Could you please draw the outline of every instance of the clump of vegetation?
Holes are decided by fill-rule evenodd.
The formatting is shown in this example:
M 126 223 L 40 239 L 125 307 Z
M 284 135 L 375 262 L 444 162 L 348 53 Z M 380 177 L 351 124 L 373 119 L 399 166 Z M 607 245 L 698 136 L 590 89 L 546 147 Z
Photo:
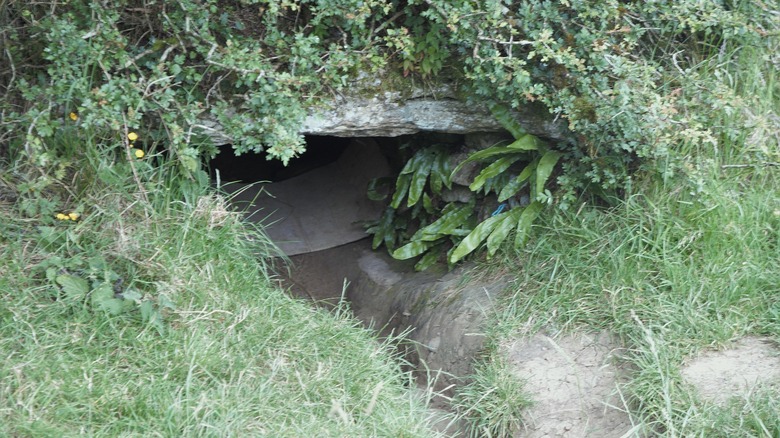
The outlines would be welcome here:
M 610 202 L 626 193 L 637 171 L 667 179 L 680 174 L 694 185 L 697 164 L 675 152 L 683 144 L 698 148 L 714 148 L 740 134 L 705 123 L 710 109 L 727 114 L 742 105 L 734 93 L 710 77 L 696 73 L 701 63 L 738 56 L 740 47 L 764 47 L 773 34 L 773 16 L 764 3 L 748 1 L 711 4 L 694 1 L 650 3 L 640 2 L 479 2 L 359 0 L 246 1 L 188 0 L 165 2 L 130 0 L 109 5 L 10 2 L 2 5 L 4 78 L 2 139 L 21 147 L 23 158 L 42 165 L 52 158 L 45 142 L 69 122 L 68 113 L 78 113 L 80 127 L 116 135 L 145 127 L 147 149 L 163 149 L 185 178 L 199 172 L 201 156 L 215 153 L 209 138 L 214 120 L 231 139 L 237 153 L 255 151 L 286 162 L 304 151 L 303 139 L 297 130 L 309 107 L 349 86 L 358 73 L 400 69 L 400 77 L 419 76 L 433 79 L 447 68 L 457 73 L 466 96 L 516 108 L 535 102 L 543 103 L 554 118 L 569 122 L 570 142 L 549 145 L 560 157 L 545 190 L 536 189 L 532 201 L 570 209 L 584 193 Z M 517 176 L 502 156 L 484 160 L 488 173 L 482 175 L 484 190 L 507 187 L 503 181 Z M 478 231 L 473 220 L 467 227 L 477 245 L 498 229 L 488 250 L 493 253 L 506 228 L 525 236 L 529 227 L 517 222 L 515 227 L 485 225 Z M 475 249 L 465 243 L 447 257 L 452 263 Z M 442 245 L 399 240 L 415 244 L 415 251 L 404 251 L 404 256 Z M 421 223 L 424 227 L 442 218 L 437 212 Z M 526 165 L 542 157 L 530 153 Z M 450 245 L 462 245 L 458 235 Z M 522 213 L 505 211 L 514 218 Z

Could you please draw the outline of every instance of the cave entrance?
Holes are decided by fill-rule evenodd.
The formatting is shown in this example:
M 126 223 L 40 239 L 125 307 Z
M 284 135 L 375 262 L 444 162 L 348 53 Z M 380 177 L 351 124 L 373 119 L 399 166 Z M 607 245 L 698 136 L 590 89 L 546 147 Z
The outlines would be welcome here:
M 463 145 L 463 135 L 423 133 L 398 137 L 367 137 L 353 138 L 322 136 L 306 136 L 306 152 L 291 160 L 286 167 L 278 160 L 267 160 L 264 154 L 244 154 L 237 157 L 229 146 L 222 147 L 220 153 L 211 161 L 212 177 L 230 197 L 232 206 L 246 212 L 250 220 L 262 223 L 269 237 L 287 257 L 330 249 L 367 238 L 363 224 L 378 219 L 385 208 L 384 203 L 370 200 L 367 196 L 368 185 L 374 178 L 395 177 L 403 164 L 402 145 L 424 144 L 431 141 L 452 143 L 455 151 L 459 143 Z
M 482 336 L 478 335 L 485 312 L 503 283 L 496 282 L 463 289 L 460 271 L 447 272 L 446 267 L 415 273 L 413 260 L 396 261 L 383 250 L 374 251 L 362 224 L 381 218 L 387 202 L 370 201 L 367 195 L 368 184 L 373 178 L 390 177 L 392 187 L 407 158 L 420 146 L 445 143 L 452 146 L 453 154 L 460 152 L 467 139 L 465 135 L 426 133 L 398 137 L 306 137 L 308 151 L 285 166 L 276 161 L 267 161 L 264 154 L 247 154 L 236 157 L 228 146 L 211 163 L 212 177 L 230 197 L 233 206 L 246 212 L 249 219 L 263 224 L 267 234 L 289 258 L 289 263 L 281 262 L 276 273 L 283 289 L 294 296 L 311 299 L 314 304 L 328 308 L 347 303 L 355 317 L 384 337 L 407 333 L 410 342 L 399 341 L 398 350 L 412 366 L 422 388 L 430 384 L 438 391 L 451 391 L 458 378 L 469 374 L 473 356 L 482 346 Z M 437 400 L 432 406 L 446 407 L 445 399 Z
M 216 158 L 212 165 L 223 182 L 222 187 L 231 197 L 233 206 L 248 212 L 249 220 L 262 222 L 269 237 L 285 255 L 292 256 L 325 250 L 360 240 L 367 237 L 362 224 L 379 216 L 383 208 L 381 203 L 369 200 L 366 195 L 369 182 L 374 178 L 390 176 L 392 171 L 387 159 L 375 140 L 368 138 L 351 139 L 334 137 L 307 137 L 307 152 L 284 166 L 277 160 L 268 161 L 263 154 L 248 154 L 236 157 L 228 150 Z

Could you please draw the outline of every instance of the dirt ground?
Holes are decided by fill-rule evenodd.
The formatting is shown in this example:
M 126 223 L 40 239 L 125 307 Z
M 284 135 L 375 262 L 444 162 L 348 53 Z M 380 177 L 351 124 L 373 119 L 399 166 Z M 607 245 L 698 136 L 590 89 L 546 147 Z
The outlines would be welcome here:
M 615 338 L 607 333 L 578 333 L 565 335 L 543 331 L 531 337 L 507 342 L 500 350 L 535 402 L 524 415 L 525 429 L 517 434 L 516 438 L 611 438 L 635 436 L 640 430 L 632 424 L 620 392 L 621 384 L 630 377 L 630 370 L 620 366 L 624 349 Z M 373 308 L 390 308 L 393 300 L 414 302 L 403 287 L 395 291 L 394 285 L 404 285 L 415 274 L 366 266 L 367 261 L 381 258 L 370 251 L 370 242 L 365 240 L 322 252 L 291 257 L 290 275 L 279 276 L 293 294 L 330 307 L 349 294 L 343 292 L 345 278 L 371 277 L 371 288 L 378 289 L 375 298 L 369 293 L 358 295 L 363 299 L 378 300 L 374 307 L 365 302 L 355 310 L 382 313 Z M 768 385 L 780 389 L 780 348 L 767 339 L 748 337 L 737 342 L 730 348 L 719 351 L 706 351 L 683 364 L 682 373 L 684 380 L 697 391 L 702 400 L 720 404 L 732 397 L 744 396 L 759 385 Z M 464 316 L 466 310 L 479 304 L 464 300 L 465 309 L 454 310 L 446 307 L 442 321 L 405 321 L 416 328 L 421 342 L 437 355 L 462 346 L 464 333 L 473 334 L 479 332 L 477 328 L 458 320 L 454 315 Z M 446 276 L 409 284 L 429 288 L 433 297 L 439 292 L 453 288 Z M 457 338 L 440 346 L 440 335 L 445 332 Z M 444 369 L 461 374 L 466 372 L 450 362 Z M 471 361 L 471 354 L 465 351 L 456 358 L 464 363 Z M 414 317 L 412 310 L 403 308 L 395 313 Z M 363 281 L 357 281 L 348 287 L 362 289 L 366 286 Z M 452 426 L 445 433 L 458 437 Z M 482 302 L 490 296 L 474 294 Z M 429 287 L 425 281 L 432 282 L 436 287 Z M 432 364 L 435 357 L 425 357 Z
M 729 349 L 718 351 L 708 351 L 690 360 L 682 370 L 682 374 L 685 381 L 694 387 L 701 399 L 721 405 L 727 402 L 729 398 L 745 396 L 758 387 L 764 385 L 780 390 L 780 350 L 777 345 L 767 339 L 755 337 L 747 337 L 738 341 Z
M 502 352 L 512 366 L 517 377 L 525 383 L 525 387 L 535 403 L 526 412 L 524 421 L 527 428 L 516 436 L 533 438 L 550 437 L 592 437 L 604 438 L 630 436 L 632 428 L 630 420 L 623 406 L 618 388 L 623 372 L 615 365 L 622 350 L 607 333 L 587 334 L 582 333 L 559 336 L 549 333 L 539 333 L 529 339 L 518 340 L 502 348 Z

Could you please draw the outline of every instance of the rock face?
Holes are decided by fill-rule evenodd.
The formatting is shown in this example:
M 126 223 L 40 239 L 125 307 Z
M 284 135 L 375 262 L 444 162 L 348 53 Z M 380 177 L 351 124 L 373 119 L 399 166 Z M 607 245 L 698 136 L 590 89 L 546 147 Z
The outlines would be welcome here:
M 386 93 L 369 97 L 348 96 L 338 98 L 313 111 L 304 122 L 301 131 L 304 134 L 342 136 L 349 137 L 392 137 L 417 133 L 422 131 L 461 134 L 502 131 L 503 128 L 484 105 L 470 104 L 442 94 L 405 98 L 398 93 Z M 541 107 L 529 107 L 520 112 L 516 112 L 516 116 L 528 131 L 536 135 L 557 139 L 564 139 L 563 127 L 558 124 L 553 123 L 548 113 Z
M 379 77 L 374 79 L 359 78 L 353 81 L 348 91 L 323 102 L 310 110 L 300 129 L 300 134 L 345 137 L 393 137 L 421 132 L 434 132 L 458 134 L 466 134 L 480 132 L 499 132 L 504 130 L 485 105 L 477 102 L 469 102 L 460 96 L 455 86 L 447 83 L 436 83 L 416 84 L 410 79 L 390 79 Z M 514 112 L 515 119 L 530 133 L 553 140 L 565 140 L 567 136 L 566 124 L 554 120 L 551 114 L 541 105 L 528 105 Z M 201 126 L 205 127 L 216 144 L 225 144 L 233 142 L 222 133 L 220 126 L 213 120 L 202 120 Z

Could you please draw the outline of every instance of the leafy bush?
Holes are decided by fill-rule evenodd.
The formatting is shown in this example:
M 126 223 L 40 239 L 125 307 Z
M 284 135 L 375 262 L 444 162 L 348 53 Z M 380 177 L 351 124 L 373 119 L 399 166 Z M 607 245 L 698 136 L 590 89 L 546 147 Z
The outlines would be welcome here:
M 3 56 L 0 143 L 7 156 L 45 165 L 59 156 L 47 140 L 68 127 L 70 113 L 76 114 L 78 127 L 93 131 L 111 153 L 132 154 L 131 146 L 125 139 L 130 131 L 139 132 L 146 151 L 164 151 L 183 177 L 198 178 L 200 156 L 214 153 L 206 120 L 218 120 L 238 152 L 263 152 L 286 163 L 305 149 L 298 127 L 307 110 L 325 97 L 350 87 L 360 71 L 375 74 L 392 70 L 433 79 L 446 69 L 456 75 L 467 99 L 495 101 L 516 109 L 535 101 L 543 103 L 555 118 L 567 120 L 572 136 L 568 143 L 551 145 L 564 155 L 546 199 L 568 209 L 586 190 L 608 200 L 629 188 L 637 171 L 666 179 L 682 174 L 696 191 L 696 160 L 683 152 L 703 148 L 719 150 L 721 140 L 741 139 L 739 129 L 713 126 L 712 117 L 740 117 L 749 104 L 728 87 L 728 78 L 696 74 L 702 63 L 724 64 L 747 48 L 775 44 L 778 34 L 777 11 L 757 0 L 712 2 L 663 0 L 651 2 L 526 0 L 485 2 L 437 0 L 178 0 L 174 1 L 124 0 L 104 4 L 97 2 L 5 2 L 0 6 L 1 46 Z M 775 146 L 756 150 L 759 161 L 778 157 Z M 496 164 L 484 163 L 493 170 L 503 167 L 510 157 L 499 157 Z M 769 82 L 767 92 L 776 92 L 778 84 Z M 774 57 L 761 62 L 780 64 Z M 415 185 L 412 200 L 420 193 Z

